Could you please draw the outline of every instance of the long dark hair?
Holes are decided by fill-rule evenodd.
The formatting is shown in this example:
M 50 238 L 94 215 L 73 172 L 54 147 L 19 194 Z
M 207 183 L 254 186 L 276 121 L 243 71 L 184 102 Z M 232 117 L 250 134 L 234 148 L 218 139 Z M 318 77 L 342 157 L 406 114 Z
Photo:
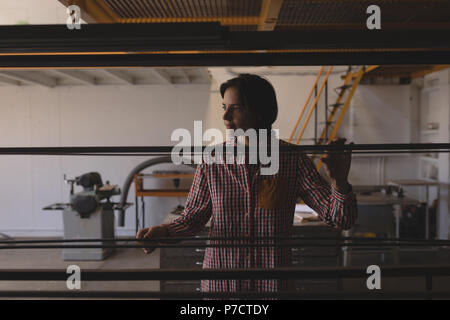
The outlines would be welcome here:
M 251 74 L 240 74 L 239 76 L 231 79 L 220 85 L 220 92 L 223 99 L 225 92 L 229 87 L 233 87 L 237 89 L 243 107 L 250 111 L 250 113 L 256 117 L 259 129 L 270 129 L 277 117 L 278 112 L 278 108 L 275 91 L 273 87 L 269 81 L 257 75 Z

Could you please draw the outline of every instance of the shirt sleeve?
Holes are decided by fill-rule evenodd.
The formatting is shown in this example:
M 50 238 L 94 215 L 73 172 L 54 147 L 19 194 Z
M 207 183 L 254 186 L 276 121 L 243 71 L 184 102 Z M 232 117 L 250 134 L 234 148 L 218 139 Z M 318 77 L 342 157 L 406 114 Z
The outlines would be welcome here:
M 212 204 L 205 169 L 206 164 L 204 163 L 198 165 L 194 176 L 193 183 L 189 192 L 185 208 L 181 216 L 172 222 L 164 225 L 168 228 L 169 236 L 173 237 L 192 236 L 197 234 L 202 231 L 202 230 L 210 218 L 212 211 Z
M 299 195 L 307 205 L 317 212 L 322 220 L 329 225 L 338 228 L 346 230 L 350 229 L 355 224 L 357 217 L 357 206 L 356 197 L 350 185 L 350 190 L 346 195 L 340 192 L 329 185 L 316 169 L 311 159 L 305 155 L 300 155 L 297 170 L 297 176 L 299 187 Z

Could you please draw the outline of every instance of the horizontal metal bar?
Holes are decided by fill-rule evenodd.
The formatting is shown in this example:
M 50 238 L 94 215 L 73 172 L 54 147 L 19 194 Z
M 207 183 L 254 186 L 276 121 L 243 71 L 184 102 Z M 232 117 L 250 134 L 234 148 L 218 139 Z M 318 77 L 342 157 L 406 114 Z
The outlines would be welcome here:
M 270 31 L 266 32 L 233 32 L 217 23 L 168 23 L 154 24 L 150 23 L 128 24 L 83 24 L 81 31 L 69 30 L 65 24 L 53 25 L 42 25 L 0 26 L 0 52 L 7 53 L 113 52 L 128 53 L 152 51 L 172 51 L 193 50 L 198 51 L 215 49 L 220 50 L 249 50 L 304 49 L 312 50 L 317 49 L 373 49 L 382 50 L 399 48 L 434 49 L 450 48 L 450 41 L 447 36 L 449 30 L 378 30 L 374 32 L 368 32 L 364 30 L 338 30 L 332 28 L 325 30 Z
M 36 25 L 0 26 L 0 53 L 34 53 L 107 52 L 123 53 L 120 51 L 135 52 L 164 49 L 164 51 L 172 49 L 193 49 L 193 43 L 206 48 L 223 48 L 226 44 L 222 33 L 223 29 L 219 23 L 206 22 L 204 23 L 182 23 L 144 24 L 87 24 L 82 26 L 82 30 L 77 31 L 69 30 L 65 24 L 53 25 Z
M 172 153 L 105 153 L 99 154 L 93 153 L 77 154 L 68 153 L 70 154 L 51 154 L 40 153 L 35 156 L 77 156 L 90 157 L 94 156 L 109 157 L 150 157 L 148 156 L 157 157 L 170 156 Z M 368 155 L 379 156 L 387 154 L 421 154 L 433 152 L 436 153 L 446 153 L 450 152 L 449 150 L 414 150 L 406 151 L 400 150 L 398 151 L 353 151 L 352 154 L 355 155 L 359 154 L 362 155 Z M 317 155 L 328 154 L 339 154 L 348 151 L 298 151 L 298 154 Z M 186 153 L 182 156 L 188 155 L 192 156 L 197 155 L 202 155 L 199 153 Z
M 352 241 L 373 242 L 385 243 L 390 242 L 400 243 L 404 242 L 425 243 L 429 243 L 450 244 L 450 240 L 438 239 L 434 240 L 428 239 L 400 238 L 382 238 L 376 237 L 372 238 L 358 237 L 318 237 L 298 236 L 294 235 L 290 237 L 255 237 L 251 238 L 247 237 L 202 237 L 198 236 L 190 237 L 170 237 L 146 239 L 126 238 L 108 238 L 102 239 L 96 238 L 74 239 L 50 239 L 0 240 L 0 244 L 25 244 L 48 243 L 67 243 L 78 242 L 82 243 L 93 242 L 132 242 L 155 243 L 162 241 L 165 242 L 173 242 L 188 241 L 192 242 L 201 241 L 244 241 L 248 242 L 250 239 L 254 241 L 272 241 L 295 240 L 295 242 L 309 241 L 313 240 L 318 241 L 333 241 L 337 242 Z
M 111 248 L 118 249 L 155 248 L 197 248 L 201 247 L 208 248 L 291 248 L 314 247 L 372 247 L 376 248 L 397 247 L 431 247 L 448 246 L 448 243 L 432 242 L 425 243 L 421 242 L 413 243 L 414 242 L 402 243 L 361 243 L 343 242 L 325 243 L 291 243 L 269 244 L 256 244 L 252 243 L 244 244 L 210 244 L 206 243 L 186 244 L 166 244 L 156 243 L 137 245 L 122 245 L 100 244 L 60 245 L 0 245 L 0 250 L 23 250 L 27 249 L 31 250 L 54 249 L 82 249 Z
M 49 154 L 60 155 L 80 154 L 99 153 L 170 153 L 174 151 L 174 146 L 113 146 L 109 147 L 103 146 L 97 146 L 95 147 L 6 147 L 0 148 L 0 154 L 6 155 L 31 154 L 39 155 L 40 154 L 51 155 Z M 325 145 L 301 145 L 279 146 L 279 152 L 294 152 L 317 151 L 373 151 L 382 152 L 388 150 L 404 151 L 419 150 L 424 151 L 445 150 L 447 153 L 450 149 L 450 143 L 422 143 L 418 144 L 369 144 Z M 179 152 L 200 153 L 208 146 L 186 146 Z M 245 147 L 244 150 L 254 151 L 248 147 Z M 224 147 L 223 154 L 226 154 L 226 148 Z M 265 150 L 265 148 L 260 148 L 257 150 Z
M 306 66 L 329 65 L 386 65 L 393 64 L 400 65 L 423 64 L 450 64 L 450 56 L 449 51 L 420 50 L 391 52 L 370 51 L 362 52 L 349 52 L 340 50 L 335 52 L 303 52 L 279 53 L 262 51 L 247 53 L 232 52 L 210 53 L 184 53 L 174 54 L 170 53 L 156 54 L 151 53 L 133 54 L 111 54 L 37 55 L 11 56 L 0 56 L 0 68 L 11 69 L 53 69 L 76 68 L 82 69 L 93 68 L 131 68 L 154 67 L 189 67 L 238 66 Z
M 338 267 L 304 268 L 282 267 L 275 269 L 204 269 L 200 270 L 184 269 L 171 270 L 145 269 L 95 270 L 89 269 L 81 271 L 81 281 L 139 281 L 143 280 L 148 281 L 153 280 L 157 281 L 162 280 L 197 280 L 208 279 L 212 280 L 225 279 L 247 279 L 251 280 L 264 279 L 316 279 L 367 278 L 366 268 L 356 267 Z M 16 270 L 2 269 L 0 272 L 0 281 L 66 281 L 68 277 L 66 270 L 61 270 L 55 269 L 49 270 L 27 269 Z M 450 265 L 426 265 L 422 266 L 383 266 L 381 270 L 383 277 L 411 277 L 434 276 L 450 276 Z
M 158 292 L 148 291 L 144 292 L 130 291 L 78 291 L 74 290 L 60 291 L 40 291 L 0 291 L 0 298 L 121 298 L 134 299 L 138 298 L 143 299 L 155 299 L 159 298 L 164 299 L 182 300 L 189 299 L 203 299 L 207 298 L 220 299 L 240 298 L 247 299 L 277 298 L 285 300 L 296 299 L 294 300 L 323 299 L 385 299 L 414 299 L 450 298 L 450 292 L 432 292 L 426 291 L 410 292 L 380 292 L 376 291 L 370 292 L 320 292 L 310 293 L 288 292 Z

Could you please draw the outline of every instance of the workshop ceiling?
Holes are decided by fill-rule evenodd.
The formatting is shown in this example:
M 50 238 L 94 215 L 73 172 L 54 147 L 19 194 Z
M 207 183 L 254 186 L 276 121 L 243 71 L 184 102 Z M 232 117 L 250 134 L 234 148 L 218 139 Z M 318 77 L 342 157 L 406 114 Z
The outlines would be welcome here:
M 38 86 L 51 88 L 65 86 L 111 86 L 124 85 L 128 86 L 147 85 L 164 85 L 169 86 L 207 84 L 211 84 L 211 75 L 207 68 L 144 68 L 127 68 L 55 69 L 28 69 L 16 70 L 0 69 L 0 86 Z M 377 78 L 396 78 L 413 79 L 450 67 L 446 65 L 386 65 L 375 68 L 364 75 L 364 79 Z M 228 68 L 227 73 L 236 75 L 240 73 L 254 73 L 266 76 L 272 75 L 277 76 L 299 76 L 316 75 L 320 67 L 264 67 L 242 68 Z M 334 73 L 341 73 L 343 78 L 348 67 L 338 66 L 334 68 Z
M 366 10 L 369 5 L 376 4 L 381 8 L 382 29 L 405 30 L 412 27 L 429 29 L 440 28 L 450 28 L 450 0 L 379 0 L 375 2 L 371 0 L 139 0 L 60 0 L 64 5 L 75 4 L 80 6 L 85 19 L 90 23 L 151 23 L 174 22 L 220 22 L 222 26 L 227 26 L 233 31 L 251 31 L 325 29 L 333 28 L 349 30 L 366 28 L 366 20 L 368 16 Z
M 364 75 L 364 78 L 376 78 L 374 77 L 383 78 L 408 78 L 412 79 L 420 77 L 430 73 L 436 72 L 450 67 L 450 66 L 446 65 L 384 65 L 369 72 Z
M 450 22 L 450 1 L 434 0 L 385 0 L 379 1 L 357 0 L 352 1 L 348 0 L 311 0 L 307 1 L 295 0 L 285 0 L 283 3 L 278 19 L 276 30 L 311 28 L 325 28 L 362 29 L 366 28 L 366 20 L 368 16 L 366 12 L 368 6 L 374 4 L 380 6 L 382 21 L 382 29 L 408 29 L 409 27 L 420 28 L 424 27 L 429 28 L 439 28 L 445 25 L 448 27 Z
M 145 0 L 141 1 L 127 0 L 95 0 L 96 5 L 89 7 L 79 1 L 70 2 L 84 5 L 84 10 L 92 15 L 90 19 L 97 22 L 134 23 L 207 22 L 219 22 L 224 26 L 229 27 L 231 31 L 280 31 L 341 29 L 346 30 L 352 30 L 365 29 L 367 16 L 366 12 L 368 5 L 375 4 L 372 0 Z M 406 30 L 412 27 L 429 29 L 450 28 L 450 0 L 382 0 L 375 2 L 381 9 L 383 29 Z M 397 77 L 414 78 L 432 72 L 441 66 L 381 66 L 365 76 L 372 77 Z
M 74 86 L 123 85 L 131 86 L 140 85 L 185 85 L 206 84 L 210 84 L 210 76 L 207 68 L 129 68 L 125 69 L 119 68 L 110 68 L 104 69 L 96 68 L 94 69 L 52 69 L 0 70 L 0 86 L 38 86 L 51 88 L 61 86 Z

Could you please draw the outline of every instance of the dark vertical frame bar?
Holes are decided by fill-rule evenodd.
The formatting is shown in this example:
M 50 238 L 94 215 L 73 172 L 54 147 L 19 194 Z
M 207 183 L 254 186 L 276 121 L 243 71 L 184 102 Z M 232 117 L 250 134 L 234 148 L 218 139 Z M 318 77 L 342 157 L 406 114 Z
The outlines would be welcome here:
M 328 105 L 328 79 L 325 84 L 325 140 L 324 142 L 328 141 Z
M 318 100 L 317 103 L 314 112 L 315 110 L 315 116 L 314 133 L 314 143 L 317 144 L 317 135 L 318 117 Z M 317 85 L 316 83 L 315 90 L 315 99 L 317 96 Z

